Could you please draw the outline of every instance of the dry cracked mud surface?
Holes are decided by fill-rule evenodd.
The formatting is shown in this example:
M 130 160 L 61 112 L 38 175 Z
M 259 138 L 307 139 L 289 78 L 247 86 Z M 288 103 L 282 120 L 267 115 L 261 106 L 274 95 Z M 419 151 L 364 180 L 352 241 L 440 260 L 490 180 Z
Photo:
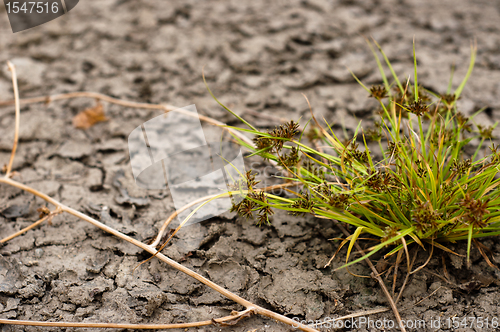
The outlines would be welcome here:
M 4 8 L 0 5 L 0 100 L 12 99 L 10 76 L 4 61 L 11 60 L 17 67 L 22 98 L 78 91 L 94 91 L 129 100 L 185 106 L 195 103 L 200 113 L 234 125 L 238 122 L 215 103 L 206 90 L 200 74 L 204 65 L 209 85 L 220 100 L 260 128 L 272 128 L 283 119 L 308 120 L 308 108 L 302 94 L 309 96 L 316 116 L 335 123 L 334 130 L 354 130 L 360 118 L 369 123 L 373 102 L 353 79 L 346 66 L 367 84 L 380 83 L 380 77 L 364 36 L 373 36 L 388 54 L 397 72 L 408 77 L 412 72 L 412 39 L 416 39 L 420 83 L 441 93 L 446 90 L 451 64 L 456 64 L 455 87 L 467 70 L 471 40 L 478 40 L 477 65 L 458 105 L 467 116 L 484 106 L 488 108 L 476 120 L 489 125 L 500 119 L 500 3 L 496 1 L 328 1 L 324 0 L 236 1 L 85 0 L 63 17 L 36 28 L 12 35 Z M 223 316 L 242 308 L 194 280 L 154 259 L 134 270 L 149 254 L 65 213 L 0 247 L 0 318 L 92 322 L 167 323 L 197 321 Z M 342 236 L 332 222 L 307 216 L 295 217 L 277 211 L 271 225 L 258 227 L 229 213 L 188 227 L 163 253 L 243 297 L 287 316 L 314 321 L 388 305 L 374 279 L 354 277 L 344 270 L 333 272 L 344 260 L 343 251 L 328 268 L 323 267 L 336 250 L 338 242 L 328 240 Z M 21 112 L 20 146 L 13 166 L 21 181 L 143 242 L 151 239 L 174 208 L 169 192 L 141 190 L 134 184 L 128 155 L 127 138 L 133 129 L 162 112 L 134 109 L 103 103 L 109 120 L 82 131 L 72 128 L 72 117 L 95 103 L 84 98 L 23 106 Z M 403 320 L 480 317 L 500 319 L 500 272 L 488 266 L 477 250 L 472 251 L 472 269 L 466 269 L 463 259 L 437 251 L 426 269 L 412 276 L 399 304 Z M 45 203 L 22 191 L 0 185 L 0 238 L 7 236 L 38 219 L 37 209 Z M 214 326 L 191 329 L 195 331 L 290 331 L 294 329 L 264 318 L 251 316 L 230 327 Z M 0 107 L 0 164 L 7 164 L 13 139 L 14 107 Z M 269 176 L 277 171 L 255 158 L 248 165 L 256 170 L 265 184 L 277 183 Z M 491 251 L 491 257 L 500 263 L 500 240 L 494 238 L 482 241 Z M 0 326 L 1 331 L 61 331 L 57 328 Z M 494 328 L 434 328 L 427 326 L 419 331 L 488 331 Z M 363 262 L 350 269 L 354 274 L 369 275 L 368 267 Z M 369 318 L 395 320 L 391 311 Z M 429 254 L 421 252 L 415 264 L 422 264 Z M 454 251 L 465 253 L 463 244 L 453 244 Z M 375 328 L 358 327 L 357 331 L 381 331 Z

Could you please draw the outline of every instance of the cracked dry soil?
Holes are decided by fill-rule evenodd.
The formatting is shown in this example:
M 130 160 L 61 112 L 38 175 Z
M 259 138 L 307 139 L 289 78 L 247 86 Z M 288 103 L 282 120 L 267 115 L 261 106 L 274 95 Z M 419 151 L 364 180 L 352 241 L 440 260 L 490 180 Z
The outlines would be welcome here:
M 467 68 L 470 40 L 478 39 L 478 63 L 458 105 L 467 116 L 482 107 L 489 107 L 476 120 L 489 125 L 500 119 L 500 3 L 496 1 L 369 1 L 311 0 L 269 1 L 85 0 L 64 17 L 21 33 L 11 34 L 4 7 L 0 5 L 0 63 L 10 60 L 17 66 L 21 98 L 77 91 L 94 91 L 129 100 L 185 106 L 195 103 L 199 112 L 234 125 L 237 121 L 215 104 L 203 85 L 200 72 L 204 64 L 208 82 L 220 100 L 260 128 L 273 128 L 282 119 L 308 120 L 308 108 L 301 92 L 311 99 L 316 116 L 335 123 L 333 130 L 353 132 L 360 118 L 370 123 L 373 104 L 347 71 L 346 65 L 367 84 L 380 83 L 376 64 L 362 36 L 372 36 L 382 45 L 398 73 L 408 76 L 412 71 L 412 40 L 415 35 L 419 65 L 419 81 L 432 90 L 446 91 L 451 63 L 457 64 L 454 85 L 459 83 Z M 145 323 L 189 322 L 222 316 L 242 308 L 204 286 L 154 259 L 132 271 L 148 254 L 65 213 L 0 247 L 0 316 L 13 319 Z M 388 305 L 375 280 L 355 277 L 344 271 L 333 272 L 345 259 L 342 252 L 327 269 L 323 267 L 339 244 L 328 239 L 342 236 L 331 222 L 307 216 L 298 218 L 277 211 L 270 226 L 258 227 L 229 213 L 191 226 L 164 250 L 165 254 L 245 298 L 290 317 L 315 320 Z M 134 128 L 161 113 L 104 104 L 109 120 L 84 131 L 72 128 L 72 117 L 95 102 L 87 98 L 23 106 L 21 112 L 20 146 L 13 166 L 25 183 L 143 242 L 153 237 L 165 218 L 175 210 L 168 192 L 142 190 L 134 184 L 128 157 L 127 136 Z M 488 266 L 477 250 L 473 250 L 471 270 L 466 269 L 463 260 L 436 250 L 427 268 L 411 277 L 399 305 L 404 320 L 458 317 L 499 317 L 500 272 Z M 0 237 L 5 237 L 37 220 L 37 208 L 45 204 L 27 193 L 2 185 L 0 189 Z M 259 317 L 250 317 L 231 327 L 201 327 L 192 331 L 292 331 L 290 327 Z M 0 161 L 7 164 L 12 144 L 14 121 L 13 106 L 0 108 Z M 12 99 L 10 75 L 3 64 L 0 74 L 0 100 Z M 267 185 L 277 181 L 262 175 L 274 172 L 270 166 L 252 158 L 248 165 L 261 173 L 260 177 Z M 500 243 L 497 237 L 483 241 L 494 259 L 500 263 Z M 61 331 L 57 328 L 1 326 L 1 331 Z M 351 269 L 354 274 L 369 275 L 368 268 L 362 262 Z M 391 311 L 369 317 L 393 319 Z M 416 266 L 427 260 L 427 253 L 420 253 Z M 466 252 L 463 243 L 452 246 L 459 253 Z M 422 331 L 450 330 L 425 327 Z M 454 331 L 470 331 L 479 329 L 461 328 Z M 360 327 L 359 331 L 379 331 Z

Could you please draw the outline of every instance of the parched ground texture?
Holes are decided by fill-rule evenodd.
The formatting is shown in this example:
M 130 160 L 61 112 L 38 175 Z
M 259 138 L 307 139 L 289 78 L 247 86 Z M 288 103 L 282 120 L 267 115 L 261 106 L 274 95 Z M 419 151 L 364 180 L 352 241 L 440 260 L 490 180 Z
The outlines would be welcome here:
M 500 119 L 500 3 L 496 1 L 323 1 L 319 0 L 235 1 L 85 0 L 64 17 L 21 33 L 11 33 L 4 7 L 0 5 L 0 100 L 13 98 L 6 59 L 17 65 L 22 98 L 77 91 L 94 91 L 129 100 L 185 106 L 195 103 L 199 112 L 233 125 L 238 122 L 211 99 L 200 76 L 204 65 L 209 84 L 220 100 L 260 128 L 273 128 L 282 119 L 308 120 L 308 107 L 301 93 L 308 95 L 316 115 L 336 124 L 333 129 L 352 131 L 362 117 L 369 123 L 373 102 L 353 79 L 346 66 L 367 84 L 381 83 L 376 64 L 363 37 L 372 36 L 380 43 L 401 75 L 412 75 L 412 41 L 415 36 L 419 66 L 419 82 L 436 91 L 445 92 L 452 63 L 457 66 L 454 82 L 456 87 L 467 70 L 471 41 L 476 38 L 478 47 L 477 65 L 458 105 L 467 116 L 484 107 L 488 107 L 475 121 L 489 125 Z M 219 317 L 242 308 L 194 280 L 154 259 L 132 271 L 148 254 L 71 216 L 62 215 L 0 247 L 0 314 L 2 318 L 63 321 L 153 323 L 189 322 Z M 335 251 L 339 243 L 328 240 L 342 235 L 331 222 L 307 217 L 293 217 L 277 211 L 270 226 L 258 227 L 229 213 L 191 227 L 188 233 L 200 237 L 194 248 L 188 246 L 182 236 L 164 253 L 250 301 L 291 317 L 315 321 L 388 305 L 374 279 L 353 277 L 344 270 L 333 272 L 346 258 L 341 255 L 327 268 L 322 268 Z M 72 128 L 72 117 L 95 102 L 87 98 L 22 106 L 19 150 L 14 165 L 19 180 L 141 241 L 151 239 L 174 208 L 168 193 L 138 189 L 132 179 L 126 138 L 133 129 L 160 113 L 105 104 L 108 120 L 84 131 Z M 403 320 L 426 320 L 475 317 L 499 319 L 500 273 L 487 265 L 479 253 L 474 249 L 472 268 L 467 270 L 462 259 L 436 251 L 427 268 L 412 276 L 399 304 Z M 42 201 L 19 190 L 0 185 L 0 239 L 36 221 Z M 214 326 L 192 329 L 198 331 L 289 331 L 294 329 L 264 318 L 251 317 L 229 327 Z M 14 107 L 0 108 L 0 163 L 7 164 L 12 144 L 14 121 Z M 277 183 L 268 177 L 276 170 L 255 158 L 249 166 L 261 172 L 263 183 Z M 496 237 L 482 242 L 491 250 L 491 257 L 500 263 L 500 243 Z M 61 329 L 0 326 L 1 331 L 57 331 Z M 369 269 L 362 262 L 351 269 L 354 274 L 369 275 Z M 460 327 L 454 331 L 493 331 L 493 326 L 480 328 Z M 369 317 L 373 319 L 394 319 L 391 311 Z M 452 248 L 462 254 L 466 246 L 457 243 Z M 423 264 L 428 254 L 421 252 L 416 264 Z M 453 330 L 427 326 L 420 331 Z M 147 198 L 138 205 L 130 197 Z M 358 331 L 380 330 L 360 327 Z

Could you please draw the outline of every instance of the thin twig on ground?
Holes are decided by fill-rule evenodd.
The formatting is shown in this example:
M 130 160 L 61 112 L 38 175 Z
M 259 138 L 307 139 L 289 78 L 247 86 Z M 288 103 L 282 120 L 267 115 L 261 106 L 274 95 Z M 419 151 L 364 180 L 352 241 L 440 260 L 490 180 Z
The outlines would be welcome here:
M 241 317 L 250 315 L 252 311 L 248 309 L 240 313 L 211 320 L 188 323 L 158 324 L 127 324 L 105 323 L 92 323 L 70 322 L 59 322 L 37 321 L 16 320 L 8 319 L 0 319 L 0 324 L 20 325 L 27 326 L 59 327 L 74 328 L 108 328 L 131 329 L 144 329 L 148 330 L 165 329 L 182 329 L 186 328 L 197 327 L 220 324 L 228 324 L 233 321 L 241 318 Z
M 399 251 L 397 255 L 394 270 L 393 280 L 392 293 L 393 298 L 395 295 L 396 282 L 397 280 L 398 269 L 400 262 L 401 261 L 403 252 L 401 251 Z
M 0 240 L 0 243 L 4 243 L 11 240 L 16 237 L 19 236 L 33 228 L 48 220 L 50 221 L 54 216 L 62 212 L 62 211 L 56 209 L 56 210 L 45 216 L 41 218 L 37 221 L 28 226 L 13 234 L 4 238 L 5 239 Z
M 15 99 L 14 98 L 15 110 L 15 127 L 14 140 L 10 158 L 5 172 L 5 176 L 9 177 L 12 169 L 14 159 L 17 149 L 19 135 L 20 117 L 20 110 L 19 93 L 18 89 L 17 76 L 16 72 L 15 67 L 10 61 L 7 61 L 8 68 L 11 72 L 14 95 Z
M 239 138 L 246 142 L 246 143 L 253 144 L 252 140 L 238 131 L 231 128 L 227 128 L 225 124 L 219 121 L 203 115 L 194 113 L 172 105 L 164 104 L 138 103 L 140 102 L 128 101 L 111 97 L 101 93 L 81 91 L 83 92 L 75 92 L 41 97 L 22 99 L 18 100 L 19 104 L 28 105 L 26 104 L 45 103 L 47 104 L 53 101 L 77 98 L 90 98 L 126 107 L 134 108 L 151 109 L 161 110 L 167 112 L 173 111 L 189 116 L 198 118 L 203 121 L 220 127 L 223 127 Z M 15 104 L 15 100 L 8 100 L 4 101 L 0 101 L 0 107 L 7 106 Z
M 410 272 L 408 273 L 413 274 L 424 268 L 430 261 L 433 255 L 434 246 L 435 245 L 431 244 L 431 248 L 429 256 L 425 263 L 421 266 L 420 266 L 414 270 Z M 410 269 L 408 270 L 410 271 Z
M 151 243 L 151 246 L 157 247 L 159 244 L 169 224 L 176 218 L 178 214 L 196 205 L 217 197 L 220 194 L 216 194 L 212 195 L 209 195 L 189 203 L 181 208 L 172 213 L 165 221 L 158 233 L 153 243 Z M 271 191 L 275 189 L 284 188 L 292 186 L 295 186 L 301 182 L 289 182 L 291 183 L 286 183 L 278 185 L 269 186 L 265 188 L 256 188 L 255 191 Z M 159 250 L 160 252 L 164 247 L 171 239 L 176 234 L 174 233 L 169 237 Z M 180 229 L 180 225 L 179 228 L 174 232 L 176 232 Z
M 402 296 L 404 290 L 411 274 L 411 270 L 415 262 L 417 255 L 418 251 L 420 247 L 416 247 L 414 255 L 412 260 L 408 267 L 408 270 L 403 283 L 398 294 L 398 296 L 395 301 L 396 305 L 397 304 Z
M 414 303 L 415 306 L 419 305 L 421 303 L 432 296 L 438 291 L 442 288 L 444 287 L 442 286 L 440 286 L 430 294 L 424 298 Z

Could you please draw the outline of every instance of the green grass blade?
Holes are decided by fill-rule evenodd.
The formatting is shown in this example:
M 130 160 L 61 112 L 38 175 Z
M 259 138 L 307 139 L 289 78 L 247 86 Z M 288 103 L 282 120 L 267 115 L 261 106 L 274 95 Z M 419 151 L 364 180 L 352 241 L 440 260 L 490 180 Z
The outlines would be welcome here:
M 471 56 L 468 70 L 465 77 L 459 86 L 455 91 L 456 100 L 460 96 L 471 74 L 474 67 L 476 57 L 477 53 L 477 44 L 471 44 Z
M 352 249 L 359 236 L 365 227 L 358 227 L 355 231 L 351 236 L 350 242 L 349 244 L 347 253 L 346 258 L 346 262 L 347 264 L 350 256 L 350 254 Z
M 468 266 L 470 263 L 470 253 L 472 242 L 473 226 L 472 224 L 468 226 L 467 248 L 467 259 L 466 259 Z
M 388 58 L 385 53 L 382 49 L 380 45 L 373 39 L 373 40 L 375 44 L 378 48 L 391 72 L 391 73 L 399 88 L 401 93 L 404 94 L 404 89 L 401 83 L 392 66 Z
M 447 92 L 445 93 L 449 94 L 451 93 L 452 85 L 453 78 L 455 70 L 455 64 L 452 64 L 450 72 L 450 77 L 447 89 Z
M 419 101 L 418 100 L 418 90 L 417 71 L 417 62 L 415 48 L 415 37 L 413 40 L 413 50 L 414 68 L 414 88 L 415 102 Z
M 402 231 L 401 233 L 394 237 L 376 246 L 370 250 L 370 252 L 361 257 L 342 266 L 333 271 L 337 271 L 341 269 L 357 263 L 367 258 L 368 258 L 386 246 L 394 243 L 403 237 L 414 231 L 415 229 L 413 226 L 412 228 Z
M 386 75 L 382 65 L 378 56 L 375 50 L 368 39 L 366 39 L 366 41 L 369 47 L 373 54 L 375 59 L 380 73 L 385 87 L 389 95 L 391 95 L 391 92 L 389 83 Z
M 208 91 L 214 100 L 222 107 L 234 116 L 243 123 L 247 125 L 250 128 L 256 131 L 257 131 L 257 129 L 241 117 L 227 107 L 218 100 L 212 92 L 207 83 L 205 77 L 203 73 L 203 80 L 206 87 Z

